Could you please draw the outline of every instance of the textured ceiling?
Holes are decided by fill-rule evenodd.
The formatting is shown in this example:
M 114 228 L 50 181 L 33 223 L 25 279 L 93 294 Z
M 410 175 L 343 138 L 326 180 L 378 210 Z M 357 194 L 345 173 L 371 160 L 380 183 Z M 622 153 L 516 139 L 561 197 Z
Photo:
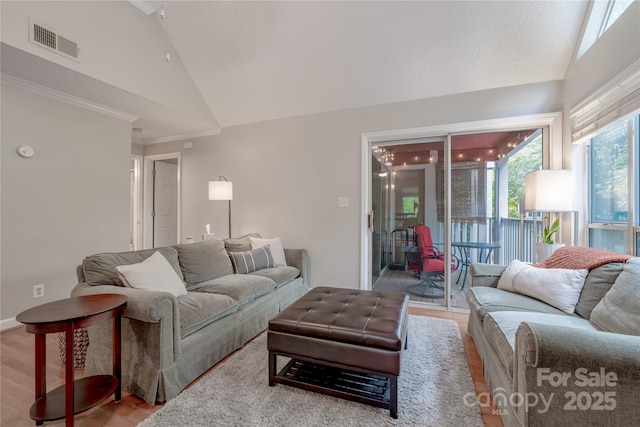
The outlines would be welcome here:
M 411 100 L 491 88 L 563 79 L 572 56 L 586 8 L 584 1 L 449 1 L 408 2 L 387 1 L 383 2 L 170 2 L 164 5 L 166 17 L 163 23 L 171 41 L 221 127 L 276 118 Z
M 135 136 L 148 143 L 214 133 L 225 127 L 274 119 L 420 99 L 479 90 L 563 79 L 574 52 L 587 7 L 586 1 L 316 1 L 188 1 L 2 2 L 2 72 L 140 117 L 131 125 L 144 130 Z M 27 18 L 33 18 L 76 40 L 81 46 L 82 61 L 75 63 L 27 42 Z M 150 15 L 134 7 L 134 3 L 149 7 Z M 166 63 L 165 56 L 170 50 L 172 59 Z M 159 17 L 163 7 L 166 19 Z

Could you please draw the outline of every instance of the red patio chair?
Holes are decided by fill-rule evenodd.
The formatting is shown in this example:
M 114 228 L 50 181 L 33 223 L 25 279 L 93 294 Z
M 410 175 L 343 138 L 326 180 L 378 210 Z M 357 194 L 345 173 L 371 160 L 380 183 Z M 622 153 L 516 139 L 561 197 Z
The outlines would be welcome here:
M 444 272 L 446 267 L 445 256 L 433 243 L 429 227 L 424 225 L 419 225 L 414 228 L 414 233 L 417 245 L 406 252 L 409 269 L 414 270 L 421 280 L 419 283 L 408 286 L 406 292 L 416 296 L 428 298 L 444 298 L 444 292 L 441 294 L 427 293 L 428 289 L 432 288 L 444 291 L 444 286 L 437 284 L 444 281 Z M 456 256 L 452 254 L 449 264 L 450 271 L 455 271 L 459 265 L 459 261 Z

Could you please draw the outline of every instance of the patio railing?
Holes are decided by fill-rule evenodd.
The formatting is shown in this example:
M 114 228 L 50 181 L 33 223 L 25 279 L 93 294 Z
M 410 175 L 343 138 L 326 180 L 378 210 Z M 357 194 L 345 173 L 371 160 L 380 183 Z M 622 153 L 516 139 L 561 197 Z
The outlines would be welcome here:
M 533 244 L 537 235 L 541 234 L 542 230 L 542 221 L 536 221 L 536 233 L 533 229 L 533 220 L 529 219 L 524 219 L 521 224 L 521 219 L 502 218 L 500 224 L 501 246 L 501 263 L 507 264 L 514 259 L 518 259 L 524 262 L 533 262 Z
M 487 218 L 485 222 L 452 222 L 452 242 L 483 242 L 499 244 L 499 248 L 491 252 L 488 262 L 498 264 L 509 264 L 513 259 L 518 259 L 524 262 L 533 262 L 533 243 L 536 235 L 541 234 L 542 230 L 541 220 L 536 223 L 537 232 L 533 233 L 533 222 L 530 218 L 524 220 L 509 218 L 501 218 L 499 222 L 499 229 L 494 234 L 494 218 Z M 393 233 L 391 238 L 384 243 L 388 253 L 383 253 L 384 259 L 383 266 L 395 264 L 402 265 L 404 261 L 404 248 L 413 244 L 413 234 L 411 229 L 402 234 Z M 478 261 L 479 249 L 468 249 L 470 262 Z M 460 255 L 455 250 L 454 255 Z M 442 249 L 441 242 L 438 247 Z M 442 222 L 438 226 L 443 227 Z
M 510 218 L 501 218 L 499 224 L 499 228 L 495 234 L 494 229 L 494 218 L 487 218 L 486 223 L 480 223 L 476 222 L 472 223 L 458 222 L 452 224 L 452 241 L 498 243 L 500 248 L 493 251 L 488 262 L 502 264 L 509 264 L 513 259 L 518 259 L 524 262 L 532 262 L 533 258 L 533 243 L 536 235 L 540 234 L 542 230 L 542 223 L 538 220 L 536 224 L 537 232 L 533 233 L 533 221 L 530 219 L 523 220 Z M 477 260 L 477 254 L 472 251 L 470 258 L 473 260 Z

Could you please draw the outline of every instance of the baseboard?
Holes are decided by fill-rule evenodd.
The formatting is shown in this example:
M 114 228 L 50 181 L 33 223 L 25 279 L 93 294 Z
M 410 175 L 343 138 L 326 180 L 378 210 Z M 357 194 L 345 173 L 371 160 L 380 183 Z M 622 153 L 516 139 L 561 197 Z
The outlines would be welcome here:
M 0 331 L 4 331 L 13 328 L 23 325 L 19 322 L 13 317 L 14 318 L 5 319 L 0 321 Z

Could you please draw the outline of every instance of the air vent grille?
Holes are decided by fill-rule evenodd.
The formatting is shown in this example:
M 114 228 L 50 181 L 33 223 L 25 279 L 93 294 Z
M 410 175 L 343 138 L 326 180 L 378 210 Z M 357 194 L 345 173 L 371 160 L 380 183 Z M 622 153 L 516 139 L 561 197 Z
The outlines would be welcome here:
M 75 58 L 77 58 L 78 52 L 78 48 L 76 43 L 62 36 L 58 36 L 58 49 L 59 51 Z
M 34 33 L 33 37 L 34 41 L 42 44 L 52 49 L 56 49 L 56 35 L 55 33 L 40 26 L 34 23 L 33 29 Z
M 52 30 L 35 23 L 30 20 L 29 27 L 30 42 L 66 57 L 78 61 L 79 49 L 77 43 L 59 34 Z

